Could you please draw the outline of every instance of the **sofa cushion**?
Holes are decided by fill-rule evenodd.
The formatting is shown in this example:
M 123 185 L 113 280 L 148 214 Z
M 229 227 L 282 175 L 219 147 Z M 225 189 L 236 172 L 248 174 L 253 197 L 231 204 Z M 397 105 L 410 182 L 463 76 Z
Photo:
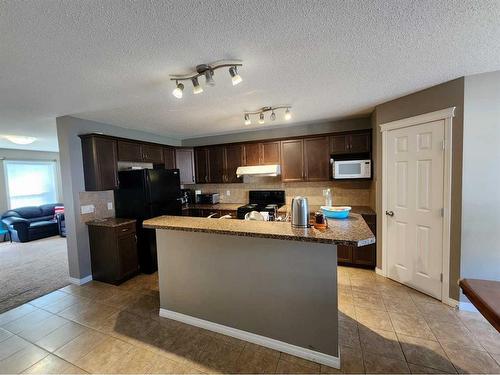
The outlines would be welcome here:
M 42 211 L 39 207 L 33 206 L 29 206 L 27 207 L 23 207 L 12 210 L 10 211 L 14 211 L 18 213 L 20 217 L 28 219 L 43 216 Z
M 51 221 L 55 219 L 55 217 L 54 215 L 50 215 L 48 216 L 44 216 L 36 217 L 28 219 L 27 219 L 30 223 L 34 223 L 40 221 Z
M 30 223 L 30 229 L 32 228 L 36 228 L 44 226 L 57 224 L 58 223 L 54 220 L 45 220 L 43 221 L 39 221 Z
M 53 216 L 55 213 L 55 207 L 57 206 L 61 206 L 63 205 L 59 203 L 56 203 L 52 204 L 48 204 L 42 205 L 41 204 L 40 209 L 42 212 L 42 216 Z
M 20 217 L 18 218 L 22 217 L 15 211 L 11 210 L 7 211 L 2 215 L 2 218 L 13 217 Z

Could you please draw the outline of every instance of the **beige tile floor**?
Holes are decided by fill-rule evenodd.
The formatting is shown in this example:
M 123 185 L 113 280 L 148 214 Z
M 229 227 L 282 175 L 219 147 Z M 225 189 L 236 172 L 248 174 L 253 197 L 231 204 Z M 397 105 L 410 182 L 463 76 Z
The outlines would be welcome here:
M 500 335 L 477 313 L 458 312 L 426 296 L 366 270 L 339 267 L 339 305 L 340 343 L 342 367 L 340 371 L 279 352 L 159 317 L 158 312 L 159 304 L 157 275 L 141 275 L 117 287 L 93 281 L 83 286 L 70 285 L 0 315 L 0 373 L 7 373 L 211 373 L 410 373 L 500 373 Z

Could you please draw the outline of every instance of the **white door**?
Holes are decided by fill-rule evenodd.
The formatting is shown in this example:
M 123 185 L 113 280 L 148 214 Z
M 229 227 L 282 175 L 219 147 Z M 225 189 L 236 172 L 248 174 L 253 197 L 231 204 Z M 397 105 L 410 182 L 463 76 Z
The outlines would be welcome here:
M 387 138 L 387 210 L 387 243 L 388 277 L 440 299 L 442 294 L 443 246 L 444 168 L 444 120 L 412 126 L 388 131 Z

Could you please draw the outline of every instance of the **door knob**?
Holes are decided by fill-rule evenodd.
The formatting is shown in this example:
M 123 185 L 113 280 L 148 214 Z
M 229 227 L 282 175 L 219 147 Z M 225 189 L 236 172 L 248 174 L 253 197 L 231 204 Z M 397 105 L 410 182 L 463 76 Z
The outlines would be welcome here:
M 392 216 L 390 217 L 394 216 L 394 212 L 392 211 L 387 211 L 385 212 L 387 216 Z

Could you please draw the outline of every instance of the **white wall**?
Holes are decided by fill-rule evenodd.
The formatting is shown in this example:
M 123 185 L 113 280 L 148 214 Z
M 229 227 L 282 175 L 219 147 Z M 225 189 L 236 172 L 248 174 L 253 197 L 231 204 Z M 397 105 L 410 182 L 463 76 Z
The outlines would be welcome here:
M 474 278 L 500 280 L 500 71 L 465 77 L 464 108 L 463 167 L 462 224 L 462 231 L 461 278 Z
M 75 279 L 81 279 L 91 274 L 89 244 L 87 227 L 80 219 L 80 200 L 79 193 L 85 191 L 81 142 L 78 134 L 99 133 L 114 136 L 177 146 L 180 146 L 180 141 L 171 138 L 159 136 L 144 132 L 126 129 L 111 125 L 67 116 L 56 118 L 64 201 L 67 236 L 69 271 L 71 277 Z
M 0 159 L 15 160 L 50 161 L 56 161 L 56 184 L 58 191 L 58 202 L 53 203 L 63 202 L 63 195 L 60 171 L 59 154 L 60 153 L 54 152 L 32 151 L 24 150 L 0 148 Z M 3 164 L 0 160 L 0 214 L 8 210 L 8 201 L 4 168 Z

